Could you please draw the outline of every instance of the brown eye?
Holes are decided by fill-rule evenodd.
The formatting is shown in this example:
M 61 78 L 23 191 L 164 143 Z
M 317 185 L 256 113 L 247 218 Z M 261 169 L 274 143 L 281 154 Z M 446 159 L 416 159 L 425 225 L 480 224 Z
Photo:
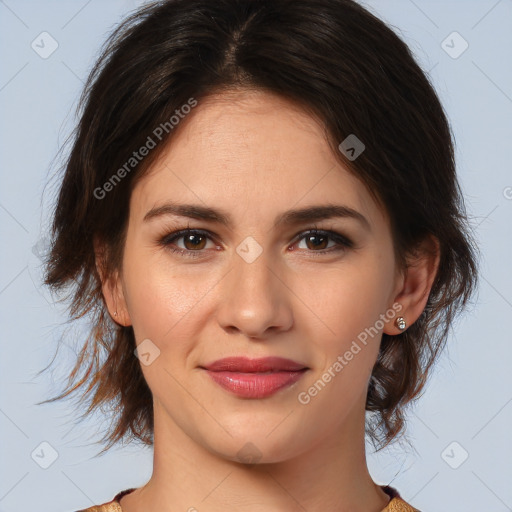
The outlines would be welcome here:
M 182 230 L 165 235 L 159 241 L 160 244 L 168 250 L 181 256 L 190 257 L 203 257 L 207 255 L 209 249 L 215 248 L 216 245 L 212 236 L 210 233 L 203 231 L 186 229 L 188 230 Z
M 309 235 L 305 237 L 305 239 L 307 248 L 312 250 L 319 249 L 321 250 L 327 248 L 327 246 L 329 241 L 329 237 L 322 235 Z
M 192 234 L 186 235 L 182 237 L 183 239 L 185 248 L 189 250 L 199 250 L 204 248 L 206 244 L 206 237 L 202 235 L 193 233 Z
M 310 230 L 300 236 L 297 247 L 311 253 L 318 253 L 317 255 L 332 253 L 336 251 L 345 251 L 355 246 L 349 238 L 334 231 L 324 230 Z

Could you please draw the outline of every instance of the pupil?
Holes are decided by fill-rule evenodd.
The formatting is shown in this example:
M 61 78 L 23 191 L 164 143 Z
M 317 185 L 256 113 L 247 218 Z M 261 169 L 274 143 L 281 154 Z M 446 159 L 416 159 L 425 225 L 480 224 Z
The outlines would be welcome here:
M 187 244 L 191 244 L 192 248 L 202 248 L 202 243 L 204 246 L 204 239 L 205 238 L 200 235 L 193 234 L 186 236 L 185 243 L 186 247 L 187 245 Z
M 327 238 L 323 236 L 313 235 L 308 237 L 308 242 L 312 243 L 313 246 L 317 248 L 321 246 L 323 246 L 320 248 L 325 248 L 325 242 L 327 239 Z M 321 240 L 320 242 L 316 243 L 314 242 L 315 238 L 317 240 Z

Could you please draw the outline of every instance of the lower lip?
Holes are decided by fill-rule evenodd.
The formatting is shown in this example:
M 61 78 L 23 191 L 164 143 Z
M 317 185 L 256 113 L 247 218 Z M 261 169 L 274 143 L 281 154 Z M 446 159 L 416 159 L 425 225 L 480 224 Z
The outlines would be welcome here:
M 292 385 L 302 377 L 306 369 L 298 371 L 281 371 L 269 373 L 242 373 L 227 371 L 207 371 L 208 375 L 220 386 L 238 396 L 246 398 L 264 398 L 272 395 L 282 389 Z

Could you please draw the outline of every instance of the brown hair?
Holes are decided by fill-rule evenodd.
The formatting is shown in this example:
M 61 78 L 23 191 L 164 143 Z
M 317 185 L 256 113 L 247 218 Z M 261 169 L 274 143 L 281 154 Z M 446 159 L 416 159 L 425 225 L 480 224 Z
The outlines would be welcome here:
M 88 79 L 79 104 L 79 123 L 75 131 L 53 217 L 52 246 L 46 265 L 45 283 L 56 290 L 71 286 L 70 318 L 89 317 L 93 327 L 81 350 L 63 393 L 49 401 L 58 400 L 78 391 L 81 402 L 89 402 L 83 416 L 109 405 L 115 417 L 104 439 L 108 448 L 125 437 L 153 444 L 153 399 L 134 353 L 135 341 L 132 327 L 118 326 L 108 316 L 95 263 L 93 242 L 96 237 L 108 246 L 105 262 L 107 273 L 119 268 L 122 257 L 131 190 L 174 134 L 168 120 L 184 105 L 225 89 L 249 88 L 272 92 L 292 100 L 323 122 L 333 152 L 351 173 L 357 176 L 389 214 L 396 251 L 402 266 L 406 256 L 429 234 L 437 238 L 440 246 L 440 266 L 422 316 L 404 332 L 395 336 L 384 334 L 366 397 L 367 433 L 382 449 L 404 430 L 404 407 L 421 393 L 431 368 L 445 344 L 454 316 L 468 301 L 476 285 L 476 246 L 469 231 L 463 200 L 456 177 L 452 135 L 447 118 L 430 81 L 414 60 L 406 44 L 384 23 L 353 0 L 167 0 L 145 6 L 126 19 L 109 38 Z M 113 184 L 113 176 L 161 125 L 167 126 L 156 148 Z M 365 144 L 365 152 L 351 161 L 337 146 L 352 133 Z M 99 192 L 110 179 L 109 193 Z

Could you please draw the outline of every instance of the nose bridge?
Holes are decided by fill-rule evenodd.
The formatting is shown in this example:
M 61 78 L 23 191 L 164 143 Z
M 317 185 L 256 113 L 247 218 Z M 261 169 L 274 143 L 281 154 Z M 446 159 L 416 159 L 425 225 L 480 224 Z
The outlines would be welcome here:
M 290 301 L 285 287 L 278 276 L 280 266 L 271 260 L 271 255 L 267 252 L 253 240 L 246 240 L 238 246 L 237 251 L 233 254 L 231 270 L 226 277 L 223 285 L 218 312 L 218 321 L 223 328 L 231 331 L 236 330 L 250 337 L 263 337 L 267 331 L 288 329 L 291 325 L 293 318 Z

